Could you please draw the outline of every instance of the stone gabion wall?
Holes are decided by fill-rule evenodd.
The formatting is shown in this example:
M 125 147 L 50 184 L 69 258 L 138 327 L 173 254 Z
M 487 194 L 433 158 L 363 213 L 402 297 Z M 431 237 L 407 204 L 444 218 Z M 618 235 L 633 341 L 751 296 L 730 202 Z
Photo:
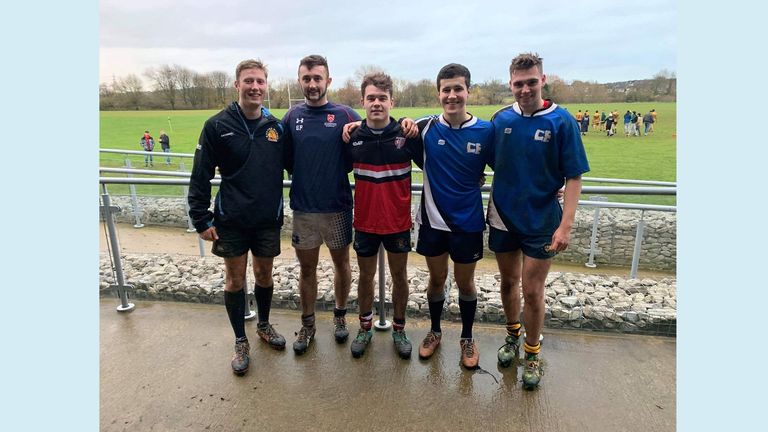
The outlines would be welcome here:
M 545 287 L 545 326 L 551 328 L 572 328 L 642 334 L 672 336 L 676 335 L 676 282 L 675 278 L 653 279 L 627 279 L 615 276 L 603 276 L 554 272 L 549 274 Z M 164 300 L 223 304 L 224 264 L 220 258 L 161 254 L 130 254 L 122 257 L 125 280 L 135 288 L 129 295 L 133 299 Z M 299 266 L 295 259 L 277 259 L 273 269 L 274 290 L 273 306 L 293 310 L 299 309 L 300 297 L 298 288 Z M 506 322 L 500 295 L 499 273 L 478 272 L 475 279 L 478 295 L 477 321 L 502 324 Z M 410 293 L 407 304 L 407 316 L 428 319 L 429 315 L 426 293 L 429 272 L 417 267 L 408 267 Z M 331 261 L 321 261 L 318 267 L 318 282 L 317 309 L 330 311 L 334 308 L 333 267 Z M 99 261 L 100 296 L 113 296 L 114 279 L 109 256 L 103 255 Z M 448 290 L 443 318 L 460 322 L 458 292 L 455 286 Z M 353 281 L 348 304 L 351 311 L 357 311 L 357 266 L 352 264 Z M 387 274 L 385 289 L 385 302 L 388 316 L 392 316 L 391 279 Z M 374 281 L 375 305 L 378 305 L 378 278 Z
M 601 209 L 594 263 L 599 264 L 622 266 L 631 266 L 638 223 L 641 217 L 641 210 Z M 671 212 L 646 211 L 642 214 L 645 225 L 639 265 L 641 269 L 676 270 L 676 214 Z M 179 197 L 138 197 L 139 216 L 142 223 L 156 225 L 187 227 L 187 213 L 184 199 Z M 582 264 L 588 261 L 594 216 L 594 207 L 580 206 L 577 211 L 572 232 L 572 242 L 568 250 L 558 255 L 556 261 Z M 111 196 L 112 204 L 120 207 L 121 211 L 116 218 L 117 222 L 134 224 L 135 219 L 132 201 L 129 196 Z M 290 228 L 291 218 L 291 210 L 286 206 L 286 226 Z

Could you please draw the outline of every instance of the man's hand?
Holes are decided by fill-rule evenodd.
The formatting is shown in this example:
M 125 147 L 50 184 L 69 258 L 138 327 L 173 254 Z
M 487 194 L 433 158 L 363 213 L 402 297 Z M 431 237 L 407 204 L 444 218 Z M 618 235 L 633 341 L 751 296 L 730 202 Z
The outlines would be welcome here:
M 361 121 L 357 121 L 355 122 L 351 122 L 344 125 L 343 129 L 342 138 L 345 143 L 349 143 L 351 135 L 352 132 L 361 125 Z
M 418 128 L 416 124 L 412 119 L 408 118 L 403 118 L 400 124 L 402 130 L 405 137 L 410 139 L 414 138 L 418 136 Z
M 218 240 L 219 238 L 216 231 L 215 227 L 211 226 L 213 227 L 211 227 L 204 231 L 199 233 L 199 237 L 204 240 L 207 241 L 211 241 Z
M 565 186 L 563 186 L 558 190 L 556 194 L 557 199 L 561 204 L 563 201 Z
M 552 237 L 551 244 L 548 251 L 557 252 L 561 252 L 567 249 L 569 245 L 570 241 L 570 237 L 571 227 L 565 227 L 561 225 L 555 232 Z

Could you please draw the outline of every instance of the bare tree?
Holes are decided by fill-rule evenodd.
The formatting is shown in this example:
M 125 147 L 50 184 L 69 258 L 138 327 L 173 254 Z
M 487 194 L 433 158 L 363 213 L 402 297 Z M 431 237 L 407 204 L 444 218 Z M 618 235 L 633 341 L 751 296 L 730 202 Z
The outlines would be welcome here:
M 216 105 L 222 106 L 222 107 L 228 103 L 232 89 L 234 79 L 224 71 L 214 71 L 207 74 L 209 80 L 214 92 L 214 101 Z
M 362 83 L 363 77 L 368 74 L 381 72 L 386 74 L 385 69 L 377 65 L 370 64 L 366 64 L 361 66 L 357 68 L 354 74 L 354 78 L 357 83 Z
M 124 102 L 124 106 L 132 109 L 139 110 L 143 96 L 143 85 L 139 77 L 134 74 L 129 74 L 124 78 L 117 80 L 113 83 L 113 90 L 117 93 L 121 95 L 121 98 Z
M 211 106 L 211 103 L 214 96 L 214 90 L 210 80 L 210 77 L 206 74 L 193 73 L 192 78 L 192 87 L 189 93 L 189 102 L 193 108 L 205 108 Z
M 178 87 L 174 69 L 170 66 L 166 64 L 161 66 L 156 70 L 153 68 L 148 69 L 145 74 L 152 82 L 153 80 L 155 90 L 159 91 L 172 110 L 175 110 L 176 106 L 176 99 Z
M 192 99 L 193 97 L 192 93 L 194 85 L 193 82 L 193 77 L 196 73 L 191 70 L 179 65 L 173 65 L 173 73 L 180 93 L 182 97 L 183 102 L 188 105 L 193 105 Z

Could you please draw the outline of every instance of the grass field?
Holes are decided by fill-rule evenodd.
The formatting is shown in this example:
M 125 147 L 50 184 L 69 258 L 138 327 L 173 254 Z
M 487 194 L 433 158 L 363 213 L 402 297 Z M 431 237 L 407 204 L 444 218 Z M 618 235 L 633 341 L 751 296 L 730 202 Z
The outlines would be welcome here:
M 592 177 L 671 181 L 676 181 L 676 103 L 598 103 L 594 104 L 564 104 L 572 114 L 578 110 L 601 111 L 618 110 L 622 119 L 626 110 L 645 112 L 655 108 L 658 115 L 654 133 L 647 136 L 625 138 L 621 119 L 615 136 L 607 137 L 604 132 L 591 131 L 583 138 L 591 169 L 585 176 Z M 178 153 L 193 153 L 203 124 L 216 110 L 189 111 L 105 111 L 100 113 L 100 148 L 135 150 L 140 150 L 139 141 L 144 130 L 148 129 L 156 140 L 163 128 L 171 138 L 171 151 Z M 675 205 L 676 197 L 610 195 L 609 200 L 614 201 Z M 144 195 L 182 195 L 182 189 L 178 187 L 150 186 L 136 186 L 138 193 Z M 414 118 L 439 112 L 439 108 L 395 108 L 391 113 L 396 118 L 404 116 Z M 125 155 L 100 153 L 100 166 L 121 167 L 125 165 Z M 179 170 L 179 158 L 174 158 L 171 167 L 165 166 L 158 142 L 154 153 L 155 169 Z M 481 118 L 488 119 L 501 106 L 471 106 L 468 111 Z M 129 156 L 133 167 L 143 167 L 143 156 Z M 109 187 L 111 193 L 125 193 L 128 187 L 113 185 Z M 278 108 L 272 112 L 280 119 L 287 110 Z M 187 172 L 191 167 L 191 158 L 183 159 Z M 414 182 L 420 182 L 420 177 L 414 177 Z M 363 117 L 365 112 L 357 110 Z M 597 183 L 584 183 L 591 186 Z

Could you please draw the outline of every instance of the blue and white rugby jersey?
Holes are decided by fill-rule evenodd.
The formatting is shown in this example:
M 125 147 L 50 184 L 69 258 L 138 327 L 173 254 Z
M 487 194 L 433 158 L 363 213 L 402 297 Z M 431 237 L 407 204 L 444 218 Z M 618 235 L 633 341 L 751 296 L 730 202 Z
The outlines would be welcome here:
M 495 128 L 495 160 L 491 199 L 488 208 L 488 222 L 491 227 L 506 231 L 512 230 L 529 235 L 546 235 L 554 233 L 561 221 L 562 209 L 556 195 L 566 179 L 576 177 L 590 170 L 576 120 L 566 111 L 549 100 L 542 109 L 530 115 L 524 115 L 517 103 L 503 108 L 495 113 L 491 120 Z
M 486 164 L 490 164 L 493 158 L 494 127 L 490 122 L 476 118 L 470 114 L 471 118 L 457 127 L 452 127 L 441 115 L 423 118 L 417 121 L 423 144 L 423 193 L 421 198 L 420 209 L 416 216 L 416 222 L 442 231 L 461 232 L 480 232 L 485 229 L 480 184 L 480 180 Z

